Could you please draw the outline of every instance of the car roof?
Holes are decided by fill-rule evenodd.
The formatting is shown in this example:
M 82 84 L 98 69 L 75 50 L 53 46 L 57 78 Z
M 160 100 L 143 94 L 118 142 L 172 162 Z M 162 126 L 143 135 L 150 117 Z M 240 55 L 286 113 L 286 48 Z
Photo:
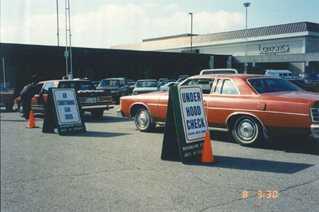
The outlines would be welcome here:
M 38 82 L 39 85 L 39 83 L 54 82 L 52 83 L 61 82 L 92 82 L 90 80 L 86 80 L 80 79 L 82 80 L 50 80 L 42 81 Z
M 188 79 L 197 78 L 197 79 L 201 78 L 205 79 L 210 78 L 214 78 L 218 77 L 223 78 L 236 78 L 245 80 L 249 78 L 267 78 L 271 77 L 274 78 L 280 78 L 278 77 L 273 76 L 269 76 L 258 74 L 206 74 L 204 75 L 195 75 L 188 78 Z
M 139 79 L 141 80 L 136 80 L 139 81 L 158 81 L 155 79 Z

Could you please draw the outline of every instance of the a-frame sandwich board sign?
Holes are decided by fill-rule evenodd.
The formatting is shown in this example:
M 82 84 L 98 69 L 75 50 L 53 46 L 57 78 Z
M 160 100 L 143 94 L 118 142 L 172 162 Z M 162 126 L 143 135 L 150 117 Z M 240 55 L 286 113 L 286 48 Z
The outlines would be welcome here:
M 76 134 L 86 132 L 85 126 L 78 102 L 77 95 L 76 91 L 72 88 L 50 88 L 48 92 L 48 97 L 47 102 L 45 108 L 45 114 L 42 131 L 44 133 L 54 133 L 54 129 L 58 130 L 59 135 L 65 135 Z
M 202 92 L 200 86 L 171 86 L 169 92 L 169 97 L 168 102 L 166 123 L 163 141 L 161 159 L 163 160 L 180 161 L 185 164 L 196 162 L 200 162 L 205 134 L 207 131 L 208 127 L 206 115 L 204 108 Z

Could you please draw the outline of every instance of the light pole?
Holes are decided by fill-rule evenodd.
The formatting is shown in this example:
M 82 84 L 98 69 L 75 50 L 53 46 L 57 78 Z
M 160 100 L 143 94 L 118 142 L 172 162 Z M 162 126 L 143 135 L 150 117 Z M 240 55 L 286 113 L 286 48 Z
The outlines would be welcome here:
M 244 6 L 246 10 L 245 25 L 245 58 L 244 69 L 244 73 L 247 74 L 247 65 L 248 67 L 247 58 L 247 36 L 248 38 L 247 31 L 247 16 L 248 8 L 250 5 L 250 3 L 248 2 L 244 3 L 243 2 L 243 6 Z
M 59 48 L 59 7 L 58 0 L 56 0 L 56 7 L 57 13 L 56 11 L 57 17 L 57 45 Z
M 191 32 L 190 37 L 191 41 L 190 46 L 190 52 L 192 53 L 193 52 L 192 49 L 192 42 L 193 28 L 193 14 L 191 11 L 189 14 L 191 17 Z

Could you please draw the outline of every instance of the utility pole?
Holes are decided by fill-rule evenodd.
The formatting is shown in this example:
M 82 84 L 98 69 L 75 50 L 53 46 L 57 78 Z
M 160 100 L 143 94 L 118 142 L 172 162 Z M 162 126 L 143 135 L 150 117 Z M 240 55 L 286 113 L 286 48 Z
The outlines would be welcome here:
M 56 0 L 56 7 L 57 13 L 56 11 L 57 17 L 57 45 L 59 48 L 59 9 L 58 0 Z
M 73 75 L 72 58 L 72 51 L 71 38 L 72 34 L 71 33 L 71 29 L 70 4 L 70 0 L 65 0 L 65 19 L 66 37 L 66 42 L 64 55 L 66 60 L 66 75 L 68 78 L 69 79 L 73 79 Z
M 190 40 L 191 38 L 190 47 L 190 52 L 192 53 L 193 52 L 192 49 L 193 44 L 192 43 L 193 29 L 193 14 L 191 11 L 189 14 L 191 17 L 191 29 Z
M 6 78 L 5 65 L 5 60 L 3 56 L 2 58 L 2 62 L 3 72 L 3 76 L 4 86 L 3 86 L 6 90 L 6 80 L 5 76 Z
M 248 7 L 251 5 L 249 4 L 251 3 L 247 2 L 243 4 L 246 9 L 245 27 L 245 58 L 244 69 L 244 73 L 247 74 L 248 61 L 247 60 L 247 36 L 248 38 L 247 29 L 247 18 L 248 14 L 247 16 Z

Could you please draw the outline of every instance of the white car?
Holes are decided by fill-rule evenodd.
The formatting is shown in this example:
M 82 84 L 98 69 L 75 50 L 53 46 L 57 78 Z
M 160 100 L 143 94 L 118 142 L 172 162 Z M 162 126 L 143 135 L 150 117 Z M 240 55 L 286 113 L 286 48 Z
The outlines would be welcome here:
M 144 79 L 142 80 L 137 80 L 136 84 L 135 85 L 135 89 L 134 87 L 133 92 L 132 94 L 135 95 L 139 94 L 144 93 L 154 92 L 159 90 L 158 83 L 156 79 Z
M 170 87 L 176 84 L 179 84 L 176 82 L 169 82 L 165 84 L 159 87 L 161 88 L 158 90 L 163 91 L 168 91 Z

